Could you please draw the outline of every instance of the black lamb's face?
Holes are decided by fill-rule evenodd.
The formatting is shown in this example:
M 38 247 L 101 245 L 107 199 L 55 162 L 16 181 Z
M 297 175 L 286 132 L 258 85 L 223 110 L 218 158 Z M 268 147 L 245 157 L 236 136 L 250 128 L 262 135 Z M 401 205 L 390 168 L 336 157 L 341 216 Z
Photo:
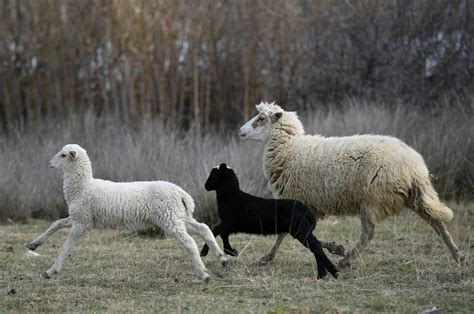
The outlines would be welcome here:
M 219 166 L 212 169 L 210 174 L 205 184 L 206 191 L 211 191 L 216 190 L 221 187 L 230 186 L 236 184 L 238 188 L 238 181 L 234 171 L 224 163 Z

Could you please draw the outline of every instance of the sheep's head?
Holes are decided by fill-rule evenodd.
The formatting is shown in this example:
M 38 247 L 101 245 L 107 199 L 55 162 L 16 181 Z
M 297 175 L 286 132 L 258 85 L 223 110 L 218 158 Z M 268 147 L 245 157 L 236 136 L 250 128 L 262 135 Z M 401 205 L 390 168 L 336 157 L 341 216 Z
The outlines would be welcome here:
M 259 105 L 256 105 L 256 109 L 258 110 L 258 114 L 247 122 L 240 128 L 239 133 L 240 138 L 247 140 L 253 140 L 266 141 L 269 137 L 274 124 L 280 120 L 284 113 L 284 110 L 279 106 L 274 103 L 261 102 Z
M 85 157 L 87 158 L 87 154 L 85 150 L 80 146 L 76 144 L 67 144 L 50 160 L 49 165 L 50 168 L 55 168 L 63 170 L 67 167 L 75 163 L 79 160 Z
M 205 187 L 207 191 L 217 190 L 223 188 L 239 188 L 239 183 L 236 175 L 234 171 L 224 163 L 212 169 L 208 179 L 205 184 Z

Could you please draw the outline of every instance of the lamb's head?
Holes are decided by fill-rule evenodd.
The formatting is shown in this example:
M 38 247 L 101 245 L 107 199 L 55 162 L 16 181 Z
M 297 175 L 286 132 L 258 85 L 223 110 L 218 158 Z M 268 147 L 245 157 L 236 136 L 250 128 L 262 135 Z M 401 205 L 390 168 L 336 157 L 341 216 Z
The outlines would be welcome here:
M 80 146 L 76 144 L 67 144 L 50 160 L 49 165 L 50 168 L 56 168 L 64 171 L 65 170 L 72 167 L 78 163 L 79 161 L 83 161 L 88 160 L 87 151 Z
M 234 171 L 224 163 L 212 169 L 208 179 L 205 184 L 206 191 L 216 190 L 224 188 L 239 188 L 239 184 L 238 179 Z
M 254 117 L 248 121 L 240 128 L 239 133 L 240 138 L 247 140 L 256 140 L 266 142 L 270 135 L 273 127 L 276 122 L 280 120 L 285 111 L 279 106 L 274 103 L 261 102 L 260 104 L 256 105 L 256 109 L 258 110 L 258 114 Z

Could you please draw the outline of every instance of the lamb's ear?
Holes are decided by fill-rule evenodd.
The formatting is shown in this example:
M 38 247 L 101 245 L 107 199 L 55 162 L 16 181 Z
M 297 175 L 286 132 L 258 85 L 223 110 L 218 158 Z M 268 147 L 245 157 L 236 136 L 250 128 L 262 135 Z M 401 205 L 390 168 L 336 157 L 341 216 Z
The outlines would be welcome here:
M 279 120 L 282 116 L 283 112 L 277 112 L 273 114 L 272 117 L 273 122 L 275 122 Z
M 219 170 L 222 170 L 227 168 L 227 165 L 224 163 L 223 163 L 219 166 Z
M 77 157 L 77 152 L 75 151 L 70 151 L 69 153 L 69 157 L 72 161 L 73 160 Z

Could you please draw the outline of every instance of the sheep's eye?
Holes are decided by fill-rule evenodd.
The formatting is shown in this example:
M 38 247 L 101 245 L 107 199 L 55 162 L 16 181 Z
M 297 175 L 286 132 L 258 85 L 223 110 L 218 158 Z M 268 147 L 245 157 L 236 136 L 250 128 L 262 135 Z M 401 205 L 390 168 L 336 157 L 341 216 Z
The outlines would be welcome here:
M 262 116 L 260 116 L 257 120 L 257 121 L 261 122 L 259 121 L 263 121 L 266 119 Z
M 66 157 L 66 154 L 62 153 L 64 154 L 61 154 L 61 157 L 64 158 Z

